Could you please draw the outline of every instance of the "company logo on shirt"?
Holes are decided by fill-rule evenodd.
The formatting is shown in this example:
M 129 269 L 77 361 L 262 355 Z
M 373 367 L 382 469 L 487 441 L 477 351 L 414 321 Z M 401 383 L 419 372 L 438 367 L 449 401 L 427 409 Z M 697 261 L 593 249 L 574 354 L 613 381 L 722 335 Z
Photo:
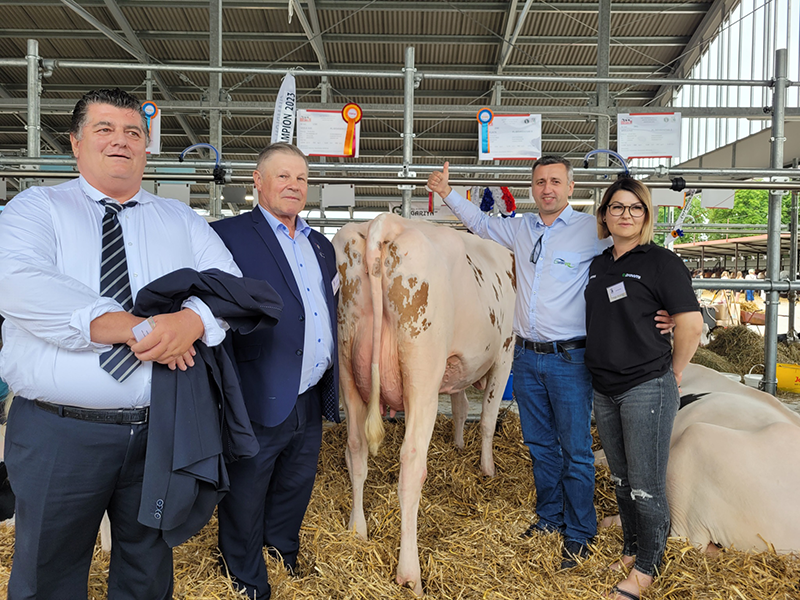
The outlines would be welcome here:
M 637 274 L 627 273 L 623 273 L 622 276 L 623 277 L 638 279 L 640 280 L 641 278 L 641 276 Z
M 563 265 L 569 268 L 575 268 L 573 264 L 570 262 L 566 261 L 562 258 L 555 258 L 553 262 L 557 265 Z

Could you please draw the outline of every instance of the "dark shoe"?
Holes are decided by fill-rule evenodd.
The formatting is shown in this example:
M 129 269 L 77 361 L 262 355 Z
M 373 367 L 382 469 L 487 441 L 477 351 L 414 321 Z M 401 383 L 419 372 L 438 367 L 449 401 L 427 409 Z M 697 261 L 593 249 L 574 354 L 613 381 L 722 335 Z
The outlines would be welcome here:
M 583 560 L 589 557 L 590 551 L 588 545 L 575 541 L 565 541 L 562 553 L 562 557 L 561 570 L 571 569 L 575 567 Z
M 542 525 L 541 521 L 537 521 L 529 526 L 526 531 L 519 535 L 521 538 L 526 539 L 532 538 L 539 535 L 546 535 L 554 532 L 558 532 L 558 530 L 554 528 Z

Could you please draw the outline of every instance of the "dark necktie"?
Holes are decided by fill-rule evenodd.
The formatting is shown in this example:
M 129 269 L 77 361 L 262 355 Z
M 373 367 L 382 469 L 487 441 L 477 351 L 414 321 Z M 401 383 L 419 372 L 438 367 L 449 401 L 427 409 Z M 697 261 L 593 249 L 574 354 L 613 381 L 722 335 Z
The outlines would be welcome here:
M 102 243 L 100 281 L 100 295 L 111 298 L 119 302 L 126 311 L 131 311 L 133 307 L 132 294 L 129 277 L 122 229 L 117 216 L 123 209 L 136 205 L 135 201 L 124 204 L 107 199 L 101 201 L 106 210 L 102 224 Z M 100 366 L 121 383 L 141 364 L 127 344 L 121 343 L 113 345 L 112 349 L 100 355 Z

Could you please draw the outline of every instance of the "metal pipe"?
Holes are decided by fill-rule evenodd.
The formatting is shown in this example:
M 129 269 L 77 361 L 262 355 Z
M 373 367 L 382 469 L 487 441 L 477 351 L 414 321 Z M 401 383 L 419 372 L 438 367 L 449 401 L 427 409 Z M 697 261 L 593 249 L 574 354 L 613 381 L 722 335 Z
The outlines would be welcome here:
M 770 165 L 774 169 L 781 169 L 784 165 L 784 154 L 785 130 L 784 125 L 787 82 L 787 49 L 778 49 L 775 54 L 775 81 L 773 95 L 772 139 Z M 765 374 L 762 381 L 765 391 L 774 395 L 777 389 L 776 367 L 777 363 L 777 332 L 779 297 L 778 291 L 770 290 L 767 295 L 765 329 Z M 767 255 L 767 278 L 775 282 L 779 277 L 781 207 L 782 191 L 774 190 L 770 192 L 768 213 L 769 239 Z
M 798 267 L 798 191 L 792 191 L 791 198 L 790 227 L 790 275 L 790 279 L 796 279 Z M 791 291 L 788 296 L 789 310 L 789 328 L 787 334 L 787 341 L 796 342 L 798 338 L 795 328 L 795 314 L 797 295 L 795 291 Z
M 788 177 L 800 180 L 800 170 L 784 169 L 753 169 L 741 168 L 719 169 L 715 168 L 691 169 L 658 167 L 654 168 L 637 168 L 633 167 L 630 174 L 642 176 L 654 176 L 660 178 L 644 182 L 651 187 L 668 187 L 672 184 L 668 179 L 675 176 L 692 177 L 727 177 L 741 179 L 760 177 Z M 530 166 L 461 165 L 451 165 L 451 173 L 497 175 L 519 175 L 521 184 L 529 185 Z M 732 181 L 727 182 L 687 181 L 686 187 L 690 189 L 700 188 L 773 189 L 795 189 L 796 183 Z M 394 173 L 400 168 L 399 164 L 381 164 L 311 163 L 309 167 L 311 171 L 356 171 Z M 18 165 L 22 166 L 41 165 L 75 165 L 74 159 L 70 158 L 44 156 L 37 158 L 0 156 L 0 165 Z M 148 161 L 148 165 L 164 167 L 191 167 L 212 169 L 215 161 L 189 160 L 182 163 L 175 160 L 153 158 Z M 576 173 L 577 183 L 583 177 L 592 177 L 598 175 L 614 177 L 619 173 L 619 168 L 577 168 Z M 224 163 L 225 169 L 253 171 L 256 165 L 255 161 L 231 161 Z M 441 169 L 441 165 L 411 164 L 411 171 L 426 173 Z M 598 185 L 609 185 L 611 182 L 597 182 Z
M 31 38 L 27 42 L 27 54 L 26 58 L 27 64 L 27 157 L 36 158 L 40 157 L 41 137 L 41 108 L 40 104 L 41 86 L 41 74 L 39 68 L 39 42 Z
M 396 176 L 385 177 L 369 177 L 328 175 L 324 177 L 313 176 L 308 179 L 311 184 L 325 182 L 375 187 L 407 185 L 424 187 L 428 180 L 424 177 L 413 177 L 409 178 Z M 174 173 L 152 172 L 153 167 L 176 166 L 210 170 L 215 166 L 207 161 L 198 162 L 166 163 L 152 161 L 144 174 L 146 179 L 156 179 L 209 181 L 213 179 L 212 173 Z M 474 179 L 451 179 L 450 184 L 457 186 L 497 186 L 501 185 L 513 188 L 527 189 L 530 185 L 530 179 L 496 179 L 488 176 Z M 0 176 L 7 177 L 67 178 L 79 176 L 75 171 L 47 171 L 0 169 Z M 737 182 L 736 189 L 800 190 L 800 182 L 786 183 L 756 182 Z M 613 181 L 575 181 L 575 187 L 579 189 L 590 189 L 609 186 Z M 327 163 L 310 169 L 315 172 L 326 171 L 356 170 L 355 165 L 349 164 L 347 169 L 336 169 L 337 163 Z M 231 176 L 231 182 L 252 182 L 252 176 L 246 174 L 238 175 Z M 703 187 L 727 189 L 731 187 L 731 183 L 713 183 L 703 182 Z M 648 183 L 648 187 L 661 188 L 669 188 L 671 184 L 667 181 Z M 397 164 L 392 171 L 397 172 L 402 166 Z M 237 170 L 246 171 L 245 167 Z M 255 167 L 249 169 L 251 174 Z M 60 164 L 71 164 L 67 162 Z
M 209 112 L 209 143 L 220 152 L 222 151 L 222 121 L 219 107 L 222 89 L 222 71 L 215 71 L 210 73 L 209 80 L 209 100 L 213 108 Z M 222 61 L 222 0 L 209 0 L 209 28 L 210 38 L 209 43 L 210 51 L 209 58 L 210 66 L 216 68 L 221 67 Z M 221 218 L 221 185 L 211 182 L 209 186 L 209 213 L 212 218 Z
M 597 43 L 597 78 L 608 78 L 610 65 L 611 0 L 599 0 Z M 601 149 L 610 149 L 610 140 L 611 118 L 605 114 L 601 114 L 595 117 L 595 126 L 596 148 Z M 598 83 L 596 89 L 596 105 L 603 113 L 610 107 L 610 88 L 608 83 Z M 604 168 L 609 166 L 608 154 L 602 153 L 595 157 L 597 167 Z M 601 191 L 598 187 L 594 192 L 595 207 L 599 206 L 601 199 Z
M 55 67 L 79 69 L 128 70 L 145 70 L 175 72 L 221 73 L 229 73 L 267 75 L 284 75 L 291 71 L 296 77 L 324 77 L 355 77 L 388 78 L 398 79 L 403 77 L 403 73 L 396 71 L 362 71 L 325 69 L 309 70 L 298 70 L 291 68 L 232 67 L 207 65 L 153 64 L 111 62 L 98 62 L 62 59 L 54 59 Z M 760 85 L 769 85 L 769 80 Z
M 415 62 L 415 50 L 414 46 L 408 46 L 405 51 L 404 84 L 404 102 L 403 165 L 402 174 L 407 178 L 415 174 L 410 169 L 413 159 L 413 145 L 414 91 L 416 70 L 414 66 Z M 412 188 L 410 184 L 401 186 L 402 194 L 402 217 L 411 218 L 411 206 Z
M 650 113 L 667 113 L 680 112 L 684 118 L 731 118 L 770 119 L 761 107 L 713 107 L 673 106 L 668 109 L 660 107 L 647 108 Z M 420 104 L 415 107 L 415 117 L 420 118 L 437 118 L 445 116 L 451 119 L 473 119 L 475 110 L 473 106 L 465 105 Z M 601 113 L 599 107 L 564 105 L 552 106 L 536 106 L 536 112 L 546 117 L 561 116 L 592 118 Z M 159 102 L 159 106 L 175 114 L 195 113 L 199 111 L 210 109 L 210 102 L 196 101 L 164 100 Z M 225 108 L 234 114 L 267 113 L 274 109 L 274 102 L 240 101 L 229 101 Z M 367 118 L 381 119 L 387 116 L 394 117 L 404 109 L 402 104 L 385 104 L 365 103 L 361 105 Z M 68 99 L 46 99 L 42 105 L 47 111 L 54 114 L 71 112 L 75 101 Z M 25 110 L 25 100 L 20 98 L 2 98 L 0 102 L 0 112 L 12 110 Z M 309 108 L 325 110 L 341 110 L 341 105 L 299 103 L 298 108 Z M 632 107 L 616 106 L 607 109 L 604 113 L 612 117 L 630 111 Z M 800 117 L 800 108 L 787 109 L 786 116 Z M 489 106 L 497 111 L 501 108 Z
M 800 280 L 790 280 L 788 279 L 772 281 L 767 279 L 759 280 L 740 280 L 708 278 L 702 279 L 692 279 L 692 288 L 697 289 L 744 291 L 749 289 L 756 290 L 762 290 L 778 292 L 786 292 L 792 290 L 800 290 Z
M 311 176 L 309 183 L 327 182 L 375 187 L 392 187 L 407 184 L 413 186 L 424 187 L 428 180 L 424 177 L 414 177 L 408 178 L 396 176 L 373 177 L 343 176 L 330 175 L 325 177 Z M 450 179 L 453 186 L 497 186 L 501 185 L 513 188 L 527 189 L 530 185 L 530 180 L 495 179 L 487 176 L 479 179 Z M 79 176 L 75 171 L 47 171 L 0 169 L 0 176 L 5 177 L 68 178 Z M 156 179 L 209 181 L 213 179 L 212 173 L 174 173 L 152 172 L 154 162 L 150 163 L 145 173 L 145 179 Z M 800 183 L 743 182 L 737 189 L 800 190 Z M 575 187 L 579 189 L 588 189 L 611 186 L 612 181 L 575 181 Z M 192 167 L 210 170 L 214 166 L 204 162 L 202 167 L 189 161 L 175 164 L 184 168 Z M 233 174 L 231 178 L 232 182 L 252 182 L 252 176 L 245 174 L 239 175 Z M 328 163 L 323 167 L 314 169 L 315 172 L 335 170 L 336 163 Z M 723 183 L 711 184 L 703 183 L 706 188 L 729 188 L 731 184 Z M 649 187 L 667 188 L 670 186 L 670 182 L 656 182 Z M 355 170 L 352 163 L 347 170 Z M 169 166 L 162 163 L 155 163 L 158 166 Z M 398 164 L 394 171 L 402 167 Z
M 286 68 L 232 67 L 216 66 L 168 64 L 157 64 L 143 65 L 139 63 L 101 62 L 61 59 L 55 59 L 55 66 L 63 68 L 124 70 L 142 70 L 149 69 L 157 71 L 184 72 L 209 72 L 252 74 L 283 75 L 291 71 L 297 76 L 322 77 L 363 77 L 400 78 L 404 75 L 395 71 L 362 71 L 325 69 L 309 70 L 297 70 Z M 653 78 L 639 77 L 635 78 L 619 77 L 587 77 L 554 75 L 544 76 L 504 74 L 480 74 L 429 72 L 420 72 L 419 75 L 424 79 L 446 80 L 505 81 L 536 83 L 598 83 L 653 86 L 654 82 Z M 676 85 L 705 86 L 710 85 L 768 87 L 773 83 L 769 80 L 705 79 L 673 79 L 660 78 L 656 81 L 660 85 Z

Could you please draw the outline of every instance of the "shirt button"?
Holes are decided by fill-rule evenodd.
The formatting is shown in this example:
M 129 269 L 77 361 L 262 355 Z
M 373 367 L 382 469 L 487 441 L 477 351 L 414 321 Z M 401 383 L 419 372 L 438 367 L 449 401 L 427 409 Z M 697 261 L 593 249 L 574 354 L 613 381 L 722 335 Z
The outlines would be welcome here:
M 132 246 L 133 244 L 132 242 L 128 242 L 128 246 Z
M 296 355 L 301 356 L 303 354 L 303 350 L 302 349 L 298 349 L 297 351 L 296 349 Z
M 314 316 L 318 316 L 318 313 L 316 312 L 315 311 Z
M 307 288 L 307 291 L 310 291 L 310 288 Z
M 133 273 L 134 278 L 135 277 L 138 277 L 138 273 Z

